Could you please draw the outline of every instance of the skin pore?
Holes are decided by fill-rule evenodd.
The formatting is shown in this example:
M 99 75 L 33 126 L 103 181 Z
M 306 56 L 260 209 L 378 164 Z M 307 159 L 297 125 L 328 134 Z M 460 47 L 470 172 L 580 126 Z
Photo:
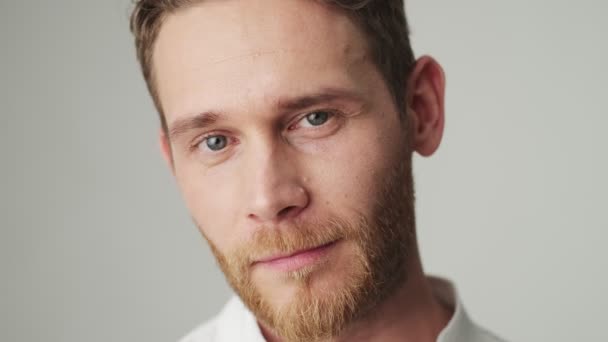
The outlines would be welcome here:
M 444 76 L 440 66 L 430 56 L 419 59 L 411 75 L 406 93 L 408 113 L 401 119 L 386 84 L 369 56 L 365 37 L 345 14 L 312 0 L 209 0 L 169 15 L 163 23 L 154 50 L 153 64 L 157 91 L 168 126 L 168 132 L 160 131 L 160 145 L 195 223 L 209 243 L 228 280 L 258 318 L 268 341 L 316 339 L 334 341 L 434 341 L 452 314 L 435 300 L 423 272 L 415 240 L 411 170 L 411 152 L 431 156 L 439 145 L 443 131 Z M 318 261 L 294 270 L 283 271 L 267 266 L 264 260 L 277 254 L 287 254 L 330 244 Z M 302 317 L 318 322 L 311 326 L 297 324 Z M 304 309 L 314 302 L 318 311 Z

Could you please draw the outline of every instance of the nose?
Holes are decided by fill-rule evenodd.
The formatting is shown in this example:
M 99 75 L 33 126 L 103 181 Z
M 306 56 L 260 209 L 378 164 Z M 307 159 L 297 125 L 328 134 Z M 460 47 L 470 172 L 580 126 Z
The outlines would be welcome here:
M 310 200 L 308 192 L 303 184 L 302 177 L 295 162 L 289 158 L 288 153 L 275 148 L 263 153 L 258 153 L 253 159 L 249 170 L 251 191 L 247 213 L 247 218 L 257 224 L 266 223 L 278 224 L 282 221 L 295 218 L 308 206 Z

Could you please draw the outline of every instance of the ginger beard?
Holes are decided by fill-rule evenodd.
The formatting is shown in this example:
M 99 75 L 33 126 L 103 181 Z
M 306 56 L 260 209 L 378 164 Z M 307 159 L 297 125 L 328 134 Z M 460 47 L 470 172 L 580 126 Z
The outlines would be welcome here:
M 261 324 L 286 341 L 315 341 L 336 336 L 345 330 L 350 323 L 366 318 L 376 306 L 394 292 L 407 278 L 406 262 L 415 247 L 415 228 L 413 183 L 409 158 L 401 158 L 397 164 L 377 177 L 375 198 L 371 202 L 371 213 L 368 218 L 362 214 L 350 219 L 334 216 L 322 221 L 278 227 L 263 227 L 256 231 L 252 239 L 229 253 L 223 253 L 205 236 L 228 282 Z M 274 303 L 264 294 L 272 293 L 273 289 L 261 289 L 260 284 L 253 279 L 254 261 L 260 256 L 277 253 L 288 253 L 323 245 L 336 240 L 349 243 L 351 257 L 346 264 L 335 264 L 333 259 L 309 268 L 304 267 L 276 278 L 276 282 L 288 283 L 296 288 L 293 295 L 281 304 Z M 328 288 L 319 289 L 318 283 L 338 270 L 347 273 Z

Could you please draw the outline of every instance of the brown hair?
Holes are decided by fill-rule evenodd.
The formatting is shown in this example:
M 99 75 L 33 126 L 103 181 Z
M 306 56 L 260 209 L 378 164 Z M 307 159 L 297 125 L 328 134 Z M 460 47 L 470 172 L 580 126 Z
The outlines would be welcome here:
M 415 61 L 409 38 L 409 32 L 405 13 L 403 0 L 317 0 L 339 7 L 346 11 L 366 34 L 373 60 L 386 82 L 400 113 L 404 116 L 405 110 L 405 94 L 407 78 Z M 182 8 L 205 0 L 135 0 L 135 6 L 130 19 L 130 28 L 135 37 L 136 53 L 142 69 L 143 75 L 155 105 L 159 113 L 163 129 L 167 130 L 167 125 L 158 96 L 154 82 L 152 60 L 153 47 L 163 21 L 166 16 Z

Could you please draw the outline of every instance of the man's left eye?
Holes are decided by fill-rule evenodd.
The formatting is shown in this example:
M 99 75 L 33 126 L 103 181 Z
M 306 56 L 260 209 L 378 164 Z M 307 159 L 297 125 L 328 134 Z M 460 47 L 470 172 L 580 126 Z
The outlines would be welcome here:
M 332 114 L 333 113 L 331 113 L 327 111 L 315 111 L 305 116 L 301 122 L 305 125 L 316 126 L 320 126 L 324 124 L 328 121 Z

